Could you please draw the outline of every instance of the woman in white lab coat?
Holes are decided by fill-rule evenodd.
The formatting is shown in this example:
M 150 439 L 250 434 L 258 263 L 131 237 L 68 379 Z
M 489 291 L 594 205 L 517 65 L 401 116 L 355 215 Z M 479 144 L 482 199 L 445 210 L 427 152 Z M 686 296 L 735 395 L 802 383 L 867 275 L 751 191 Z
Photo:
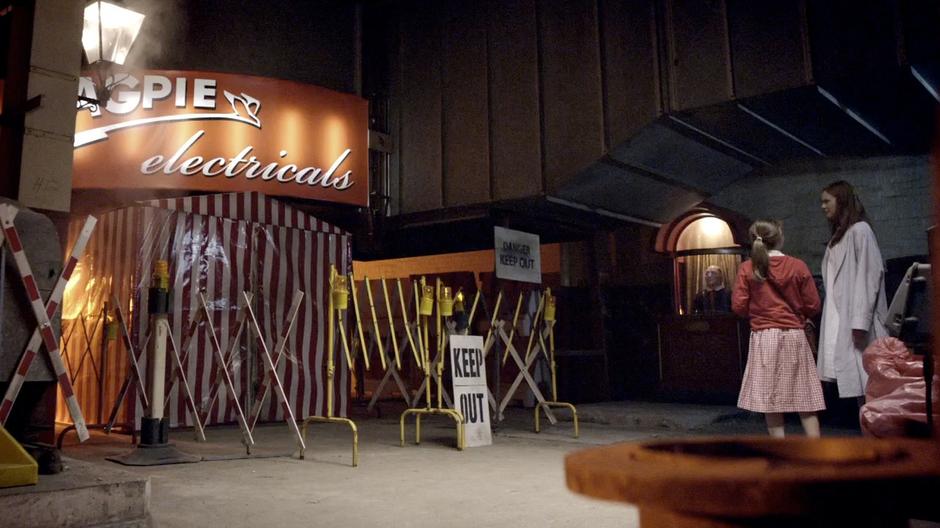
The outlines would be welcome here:
M 862 352 L 874 339 L 887 335 L 885 327 L 886 307 L 883 260 L 873 231 L 868 221 L 864 208 L 853 187 L 845 181 L 837 181 L 826 187 L 821 194 L 822 209 L 830 225 L 832 234 L 822 261 L 822 271 L 825 287 L 825 297 L 819 341 L 817 367 L 822 381 L 836 382 L 839 396 L 843 398 L 864 396 L 868 377 L 862 365 Z

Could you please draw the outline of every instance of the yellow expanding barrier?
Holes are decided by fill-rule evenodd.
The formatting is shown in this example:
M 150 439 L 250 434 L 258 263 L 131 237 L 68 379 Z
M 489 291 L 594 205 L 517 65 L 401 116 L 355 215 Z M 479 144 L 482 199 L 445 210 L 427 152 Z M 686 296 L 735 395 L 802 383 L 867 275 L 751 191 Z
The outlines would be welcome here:
M 525 292 L 520 292 L 514 314 L 508 338 L 508 342 L 512 343 L 515 334 L 519 316 Z M 510 352 L 510 348 L 508 346 L 505 351 L 503 356 L 502 363 L 504 366 L 509 356 Z
M 376 313 L 370 284 L 368 276 L 364 276 L 364 283 L 367 294 L 367 297 L 373 323 L 374 341 L 378 348 L 379 357 L 382 365 L 383 370 L 387 370 L 387 365 Z
M 357 467 L 359 462 L 358 441 L 358 430 L 355 422 L 347 418 L 333 416 L 333 392 L 335 370 L 334 363 L 334 325 L 338 326 L 342 343 L 347 360 L 347 365 L 352 369 L 352 363 L 345 333 L 343 314 L 348 307 L 349 290 L 347 290 L 347 277 L 337 274 L 335 267 L 331 265 L 330 278 L 330 290 L 328 312 L 327 359 L 327 388 L 326 416 L 312 416 L 305 419 L 302 425 L 302 435 L 305 440 L 307 428 L 310 423 L 340 423 L 349 425 L 352 431 L 352 466 Z M 305 447 L 301 446 L 300 459 L 305 457 Z M 367 355 L 364 353 L 364 360 L 368 363 Z M 357 307 L 354 294 L 354 306 Z M 357 315 L 357 322 L 362 320 Z M 352 280 L 348 282 L 354 284 Z
M 465 445 L 464 426 L 464 419 L 459 411 L 442 407 L 443 371 L 446 354 L 443 349 L 445 341 L 441 327 L 441 320 L 443 308 L 441 283 L 438 278 L 435 288 L 428 285 L 423 276 L 420 281 L 420 296 L 418 292 L 418 284 L 415 284 L 417 319 L 418 317 L 418 347 L 420 351 L 420 363 L 424 376 L 424 384 L 426 403 L 424 408 L 414 407 L 406 409 L 402 414 L 400 420 L 400 441 L 402 448 L 405 443 L 405 418 L 414 413 L 416 420 L 415 443 L 420 445 L 420 431 L 421 417 L 426 414 L 431 415 L 443 415 L 451 417 L 456 422 L 457 450 L 463 450 Z M 436 327 L 438 332 L 437 347 L 438 359 L 435 366 L 437 377 L 437 397 L 436 406 L 432 405 L 431 387 L 432 379 L 431 372 L 432 364 L 430 356 L 429 319 L 434 311 L 435 299 L 437 304 L 436 319 Z M 451 297 L 448 310 L 452 310 L 452 299 Z M 451 315 L 453 311 L 449 311 L 447 317 Z
M 360 312 L 358 304 L 358 297 L 355 285 L 355 279 L 353 276 L 351 281 L 349 281 L 352 292 L 353 305 L 355 314 L 360 347 L 366 370 L 370 370 L 369 356 L 361 320 Z M 350 362 L 350 368 L 352 368 L 352 364 Z
M 367 406 L 367 410 L 372 411 L 376 406 L 386 387 L 390 386 L 389 382 L 394 381 L 398 388 L 401 396 L 408 407 L 414 406 L 410 397 L 411 391 L 400 374 L 403 352 L 399 344 L 393 305 L 384 276 L 381 280 L 389 331 L 384 350 L 388 350 L 389 342 L 394 355 L 389 357 L 389 363 L 393 362 L 395 368 L 386 368 L 385 374 L 377 387 L 373 392 L 372 397 Z M 401 329 L 408 341 L 403 341 L 403 347 L 410 348 L 416 364 L 420 369 L 421 362 L 412 332 L 417 330 L 408 319 L 408 312 L 400 279 L 396 279 L 399 302 L 401 309 Z M 420 394 L 416 394 L 415 401 L 420 399 Z M 377 334 L 378 338 L 382 340 L 382 336 Z
M 557 401 L 557 386 L 554 335 L 553 330 L 556 320 L 556 297 L 551 294 L 551 289 L 547 288 L 543 296 L 544 306 L 543 321 L 547 331 L 549 344 L 548 349 L 548 358 L 551 376 L 551 391 L 552 397 L 550 401 L 539 402 L 534 408 L 534 429 L 536 433 L 540 433 L 540 412 L 541 408 L 560 407 L 569 408 L 572 413 L 575 439 L 579 437 L 579 425 L 576 407 L 570 403 Z M 542 331 L 533 331 L 532 335 L 538 333 L 541 348 L 544 354 L 546 348 Z
M 502 399 L 497 410 L 499 418 L 502 419 L 503 412 L 523 381 L 527 384 L 537 402 L 535 409 L 535 431 L 540 432 L 539 413 L 542 409 L 551 423 L 556 424 L 557 420 L 551 411 L 551 407 L 568 407 L 572 412 L 574 423 L 575 437 L 579 436 L 577 412 L 574 406 L 569 403 L 557 401 L 556 378 L 556 365 L 554 359 L 554 346 L 553 329 L 555 321 L 555 299 L 550 292 L 549 288 L 539 298 L 538 308 L 533 318 L 531 331 L 524 354 L 520 354 L 513 342 L 521 304 L 526 292 L 520 293 L 508 334 L 506 330 L 506 322 L 494 320 L 491 334 L 505 346 L 504 358 L 512 358 L 519 370 L 518 374 Z M 529 371 L 537 359 L 540 351 L 550 365 L 552 380 L 552 398 L 548 399 L 544 397 L 538 385 Z M 489 334 L 485 343 L 485 352 L 491 347 Z M 550 344 L 550 348 L 545 345 L 546 337 Z M 543 310 L 545 320 L 542 326 Z
M 385 302 L 386 311 L 386 315 L 389 325 L 390 335 L 394 353 L 396 369 L 401 370 L 401 365 L 400 354 L 396 334 L 392 309 L 386 282 L 383 276 L 381 280 L 382 289 Z
M 406 337 L 416 363 L 420 367 L 421 364 L 420 351 L 416 345 L 411 332 L 411 324 L 408 319 L 406 304 L 400 279 L 396 279 L 398 294 L 401 307 L 401 311 Z M 419 302 L 416 297 L 413 302 Z

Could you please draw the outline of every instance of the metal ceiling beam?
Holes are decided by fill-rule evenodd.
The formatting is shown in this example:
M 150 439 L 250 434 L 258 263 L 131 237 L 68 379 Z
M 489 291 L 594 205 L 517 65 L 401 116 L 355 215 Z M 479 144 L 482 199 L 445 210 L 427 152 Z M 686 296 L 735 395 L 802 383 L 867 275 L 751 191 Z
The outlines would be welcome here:
M 668 115 L 669 119 L 702 136 L 740 154 L 765 166 L 771 166 L 771 163 L 736 146 L 685 121 L 673 115 Z
M 859 114 L 838 100 L 833 94 L 822 87 L 817 85 L 817 89 L 820 94 L 834 105 L 877 137 L 886 144 L 891 145 L 891 140 L 880 131 L 872 124 L 866 120 Z
M 592 207 L 587 205 L 572 201 L 552 196 L 545 196 L 548 202 L 573 208 L 608 217 L 628 222 L 656 228 L 662 227 L 662 223 L 660 223 L 632 216 L 618 213 L 601 208 Z
M 910 68 L 911 72 L 914 77 L 927 91 L 933 98 L 940 102 L 940 93 L 938 93 L 938 87 L 936 86 L 923 76 L 917 69 L 917 67 L 912 65 Z
M 814 146 L 764 117 L 755 111 L 747 107 L 743 103 L 738 103 L 737 107 L 754 118 L 786 137 L 822 157 L 827 156 L 823 152 Z
M 606 164 L 626 172 L 631 172 L 650 179 L 654 181 L 682 189 L 689 192 L 706 196 L 710 195 L 711 193 L 701 188 L 689 184 L 679 179 L 669 177 L 657 172 L 621 161 L 608 154 L 599 159 L 599 162 Z

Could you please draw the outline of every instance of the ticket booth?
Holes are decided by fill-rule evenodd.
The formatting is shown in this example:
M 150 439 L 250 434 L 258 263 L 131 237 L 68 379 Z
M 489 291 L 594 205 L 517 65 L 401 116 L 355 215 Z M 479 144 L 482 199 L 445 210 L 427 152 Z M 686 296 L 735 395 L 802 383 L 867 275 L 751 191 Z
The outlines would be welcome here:
M 659 320 L 657 342 L 659 369 L 658 394 L 664 399 L 680 401 L 726 403 L 735 402 L 746 361 L 748 331 L 747 322 L 739 319 L 730 310 L 730 295 L 738 267 L 746 256 L 747 249 L 744 243 L 746 220 L 732 217 L 722 212 L 702 208 L 690 211 L 661 229 L 656 239 L 656 251 L 671 254 L 673 262 L 673 312 Z

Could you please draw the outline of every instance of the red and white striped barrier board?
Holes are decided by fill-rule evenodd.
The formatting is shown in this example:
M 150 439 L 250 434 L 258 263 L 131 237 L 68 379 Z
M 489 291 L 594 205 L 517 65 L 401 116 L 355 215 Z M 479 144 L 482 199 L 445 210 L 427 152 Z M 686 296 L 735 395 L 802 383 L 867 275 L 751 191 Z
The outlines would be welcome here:
M 59 351 L 59 341 L 49 318 L 58 310 L 65 288 L 96 222 L 95 217 L 88 217 L 57 283 L 46 304 L 42 302 L 41 297 L 18 233 L 14 225 L 14 219 L 19 210 L 10 204 L 0 204 L 0 218 L 4 240 L 10 248 L 23 285 L 25 289 L 38 325 L 17 368 L 15 375 L 0 406 L 0 424 L 5 423 L 31 364 L 38 352 L 40 343 L 45 346 L 81 442 L 88 440 L 89 436 L 81 409 L 76 398 L 70 377 Z
M 41 334 L 38 328 L 33 333 L 25 351 L 18 364 L 13 378 L 0 405 L 0 426 L 5 423 L 12 409 L 13 404 L 26 378 L 27 373 L 43 342 Z M 51 294 L 46 305 L 46 312 L 49 317 L 53 316 L 60 305 L 65 288 L 70 278 L 90 236 L 94 229 L 96 222 L 95 217 L 88 217 L 75 243 L 58 281 Z M 0 234 L 0 240 L 4 236 Z

